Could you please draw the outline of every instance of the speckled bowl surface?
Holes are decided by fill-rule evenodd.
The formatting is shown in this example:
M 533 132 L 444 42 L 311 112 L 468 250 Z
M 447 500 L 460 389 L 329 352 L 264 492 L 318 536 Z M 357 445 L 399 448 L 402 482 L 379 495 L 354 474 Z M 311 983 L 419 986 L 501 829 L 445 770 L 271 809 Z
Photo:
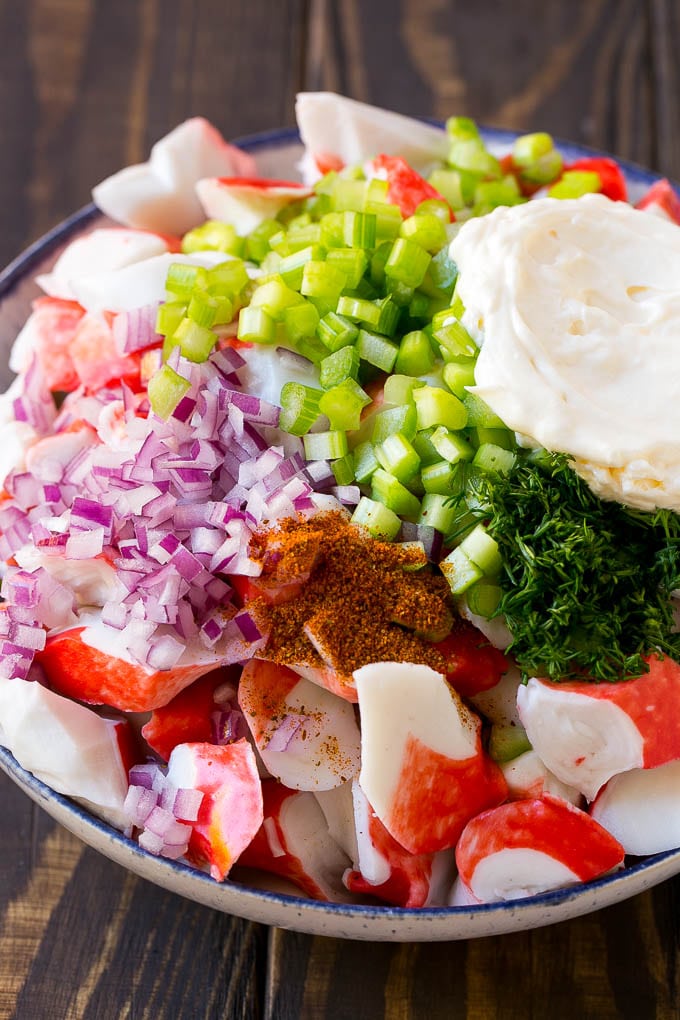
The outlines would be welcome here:
M 140 849 L 135 843 L 26 772 L 6 749 L 0 747 L 0 767 L 23 791 L 67 829 L 107 857 L 145 879 L 196 902 L 261 923 L 319 935 L 377 941 L 424 941 L 464 939 L 541 927 L 594 911 L 642 892 L 680 872 L 680 849 L 633 861 L 626 869 L 597 881 L 515 901 L 476 906 L 412 909 L 375 905 L 322 904 L 299 896 L 230 881 L 221 884 L 183 863 L 159 859 Z M 104 220 L 93 205 L 82 209 L 29 248 L 0 274 L 0 343 L 5 363 L 12 341 L 28 315 L 31 301 L 40 293 L 33 277 L 48 270 L 66 243 Z M 254 155 L 262 175 L 281 178 L 293 176 L 302 151 L 295 131 L 283 130 L 250 137 L 239 143 Z M 658 178 L 635 165 L 623 163 L 633 201 Z M 507 131 L 485 130 L 485 140 L 496 154 L 508 151 L 515 135 Z M 566 162 L 596 153 L 570 143 L 558 142 Z M 3 389 L 10 381 L 9 369 L 4 370 Z

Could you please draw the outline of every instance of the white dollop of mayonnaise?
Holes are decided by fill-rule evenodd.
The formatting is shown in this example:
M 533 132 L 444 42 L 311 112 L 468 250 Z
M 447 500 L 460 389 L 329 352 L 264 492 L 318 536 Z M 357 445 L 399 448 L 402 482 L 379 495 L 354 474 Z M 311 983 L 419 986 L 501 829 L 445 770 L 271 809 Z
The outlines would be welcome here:
M 457 291 L 465 307 L 463 323 L 481 348 L 476 368 L 474 389 L 509 426 L 538 445 L 570 454 L 578 471 L 600 496 L 649 510 L 659 506 L 680 511 L 680 231 L 677 226 L 597 194 L 573 200 L 538 199 L 519 206 L 498 208 L 489 215 L 466 222 L 449 248 L 460 272 Z

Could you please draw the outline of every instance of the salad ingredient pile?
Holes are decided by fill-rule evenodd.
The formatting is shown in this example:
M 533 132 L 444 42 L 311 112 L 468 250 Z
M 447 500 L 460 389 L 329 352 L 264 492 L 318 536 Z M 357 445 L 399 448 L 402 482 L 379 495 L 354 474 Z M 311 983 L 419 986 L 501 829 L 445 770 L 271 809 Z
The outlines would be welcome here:
M 241 867 L 275 874 L 311 898 L 415 907 L 512 899 L 598 877 L 622 866 L 626 855 L 676 847 L 680 806 L 667 779 L 680 759 L 680 669 L 672 599 L 677 587 L 677 429 L 671 343 L 680 310 L 677 282 L 679 204 L 670 184 L 660 181 L 631 208 L 622 171 L 613 160 L 592 157 L 567 165 L 547 134 L 523 135 L 506 154 L 489 151 L 473 121 L 454 116 L 443 129 L 323 92 L 298 96 L 303 181 L 260 179 L 254 161 L 197 118 L 156 143 L 148 163 L 122 171 L 95 188 L 95 200 L 120 227 L 99 227 L 70 243 L 38 284 L 44 289 L 10 354 L 17 377 L 0 401 L 0 554 L 3 560 L 0 666 L 0 740 L 26 769 L 116 826 L 148 851 L 238 882 Z M 643 805 L 648 824 L 641 843 L 635 820 Z

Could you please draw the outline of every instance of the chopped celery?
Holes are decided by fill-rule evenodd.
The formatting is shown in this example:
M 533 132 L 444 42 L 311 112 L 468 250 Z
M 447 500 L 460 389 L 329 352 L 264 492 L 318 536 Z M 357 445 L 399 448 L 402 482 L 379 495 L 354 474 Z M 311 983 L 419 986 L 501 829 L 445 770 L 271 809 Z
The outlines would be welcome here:
M 467 423 L 468 415 L 464 404 L 453 394 L 445 390 L 429 386 L 424 386 L 413 391 L 413 397 L 416 407 L 418 429 L 424 429 L 433 426 L 443 426 L 454 431 L 464 428 Z
M 422 484 L 425 492 L 432 493 L 438 493 L 444 495 L 451 495 L 456 477 L 456 468 L 452 463 L 446 460 L 441 460 L 423 467 L 421 474 Z
M 421 380 L 405 375 L 396 373 L 389 376 L 385 381 L 383 389 L 383 397 L 386 404 L 391 405 L 395 405 L 407 404 L 413 400 L 413 390 L 425 385 Z
M 276 323 L 273 317 L 262 308 L 250 305 L 240 309 L 237 336 L 239 340 L 246 342 L 273 344 L 276 339 Z
M 320 298 L 335 304 L 346 284 L 345 274 L 335 267 L 322 261 L 312 260 L 306 262 L 303 267 L 303 273 L 300 291 L 304 296 Z
M 245 241 L 245 256 L 252 261 L 257 263 L 261 263 L 270 251 L 269 239 L 275 234 L 280 231 L 280 224 L 275 220 L 271 219 L 267 219 L 263 221 L 246 236 Z
M 586 194 L 601 192 L 602 184 L 599 174 L 593 171 L 577 170 L 569 170 L 564 172 L 560 179 L 549 188 L 548 196 L 557 199 L 572 199 L 581 197 Z
M 179 301 L 174 302 L 166 302 L 160 305 L 157 312 L 155 328 L 158 333 L 164 336 L 172 336 L 182 320 L 185 316 L 187 308 L 186 303 Z
M 379 465 L 375 452 L 373 444 L 368 440 L 359 444 L 353 451 L 354 473 L 356 480 L 359 484 L 367 483 Z
M 420 467 L 420 458 L 407 438 L 400 432 L 389 436 L 375 447 L 375 455 L 381 467 L 395 477 L 400 482 L 406 484 L 415 476 Z
M 283 257 L 278 265 L 278 272 L 284 282 L 288 287 L 299 290 L 302 284 L 304 267 L 307 262 L 322 260 L 324 249 L 318 244 L 303 247 Z
M 353 296 L 344 295 L 339 298 L 336 309 L 337 313 L 353 321 L 361 323 L 370 328 L 376 328 L 380 320 L 381 310 L 380 306 L 372 300 Z
M 516 450 L 517 446 L 514 433 L 505 428 L 491 428 L 480 426 L 469 429 L 470 442 L 475 446 L 479 448 L 482 444 L 489 443 L 507 450 L 512 451 Z
M 400 236 L 394 243 L 385 265 L 385 274 L 390 277 L 408 286 L 417 287 L 422 283 L 431 260 L 431 255 L 420 245 L 414 241 Z
M 294 345 L 303 338 L 314 337 L 320 321 L 317 309 L 308 300 L 301 303 L 289 306 L 284 309 L 283 320 L 287 336 Z
M 182 355 L 193 362 L 201 362 L 206 361 L 214 347 L 217 337 L 212 330 L 200 325 L 186 316 L 180 323 L 172 337 L 173 342 L 180 347 Z
M 480 139 L 465 138 L 452 141 L 449 149 L 448 162 L 457 169 L 474 173 L 480 176 L 495 179 L 501 178 L 502 174 L 499 162 L 492 154 L 487 151 Z
M 486 576 L 499 574 L 502 564 L 502 559 L 497 542 L 488 532 L 484 525 L 478 524 L 473 530 L 463 541 L 459 547 L 469 559 Z
M 344 457 L 348 452 L 347 437 L 345 432 L 337 429 L 332 429 L 324 432 L 308 433 L 303 437 L 305 456 L 308 460 L 333 460 Z
M 158 417 L 166 419 L 172 414 L 182 398 L 190 388 L 190 382 L 179 374 L 166 363 L 148 380 L 148 395 L 151 408 Z
M 492 725 L 489 737 L 488 751 L 491 758 L 499 764 L 503 764 L 511 761 L 530 750 L 532 746 L 525 731 L 521 726 L 513 724 L 496 724 Z M 474 598 L 473 594 L 484 582 L 478 582 L 466 592 L 466 599 L 469 605 L 470 598 Z M 478 613 L 478 615 L 487 616 L 491 613 Z
M 292 306 L 303 304 L 304 300 L 297 291 L 288 286 L 282 279 L 275 277 L 257 286 L 253 293 L 250 304 L 250 308 L 262 308 L 274 319 L 278 321 L 283 319 L 286 309 Z
M 328 417 L 331 429 L 354 430 L 359 427 L 362 408 L 370 403 L 371 399 L 353 378 L 345 378 L 342 382 L 326 390 L 320 399 L 319 404 L 319 411 Z
M 352 211 L 346 211 L 343 215 L 343 237 L 346 245 L 354 249 L 370 249 L 375 246 L 376 238 L 376 214 Z
M 405 219 L 401 226 L 400 233 L 401 237 L 414 241 L 431 254 L 438 252 L 447 242 L 446 230 L 441 220 L 432 213 L 417 213 Z
M 279 426 L 282 430 L 294 435 L 301 436 L 305 435 L 319 416 L 319 402 L 323 391 L 292 381 L 284 384 L 280 395 L 281 411 Z
M 480 133 L 476 123 L 472 118 L 456 115 L 448 118 L 445 125 L 446 131 L 449 137 L 453 140 L 481 140 Z
M 348 453 L 342 457 L 337 459 L 332 462 L 331 466 L 337 485 L 350 485 L 355 479 L 353 455 Z
M 206 271 L 207 290 L 214 295 L 235 297 L 240 294 L 249 283 L 249 279 L 244 262 L 240 259 L 233 259 L 220 263 Z
M 346 346 L 330 354 L 322 360 L 319 367 L 320 371 L 320 383 L 323 389 L 329 389 L 349 378 L 356 380 L 358 375 L 359 365 L 359 355 L 354 346 Z
M 426 334 L 419 329 L 408 333 L 402 337 L 394 368 L 397 373 L 409 376 L 418 376 L 426 374 L 431 370 L 434 364 L 434 356 L 430 342 Z
M 480 397 L 473 393 L 467 392 L 462 401 L 467 411 L 467 427 L 505 428 L 504 423 Z
M 431 428 L 417 432 L 411 440 L 412 444 L 418 455 L 423 465 L 431 464 L 439 460 L 442 456 L 432 444 L 432 437 L 437 430 L 433 426 Z
M 472 562 L 460 545 L 456 548 L 443 559 L 439 565 L 454 595 L 460 595 L 481 579 L 483 572 Z
M 391 241 L 398 237 L 402 222 L 402 215 L 398 206 L 369 200 L 364 207 L 364 212 L 369 213 L 375 216 L 375 242 L 387 240 Z
M 452 361 L 445 364 L 442 373 L 443 379 L 449 389 L 458 399 L 463 400 L 467 392 L 468 387 L 474 385 L 474 359 L 470 358 L 465 358 L 458 361 Z
M 368 258 L 364 251 L 358 248 L 331 248 L 326 255 L 326 262 L 340 270 L 345 275 L 347 288 L 353 289 L 358 286 L 368 266 Z
M 379 369 L 386 372 L 392 372 L 399 350 L 397 345 L 379 334 L 371 332 L 365 329 L 360 329 L 356 344 L 357 350 L 360 358 Z
M 466 591 L 466 601 L 471 613 L 487 618 L 491 617 L 497 608 L 503 591 L 499 585 L 483 577 Z
M 419 523 L 429 525 L 446 536 L 451 532 L 455 523 L 457 511 L 456 507 L 451 504 L 450 497 L 442 494 L 434 493 L 426 493 L 422 500 Z
M 350 319 L 333 311 L 326 314 L 319 322 L 317 329 L 317 335 L 322 342 L 331 352 L 335 352 L 343 348 L 354 344 L 358 336 L 358 329 Z
M 395 539 L 401 528 L 401 521 L 397 514 L 379 502 L 364 496 L 360 500 L 351 518 L 352 523 L 362 526 L 374 537 L 390 540 Z
M 460 173 L 458 170 L 448 169 L 437 169 L 432 172 L 428 178 L 428 183 L 445 198 L 448 204 L 455 210 L 462 209 L 465 204 Z
M 414 403 L 410 403 L 386 409 L 375 415 L 373 421 L 373 427 L 372 440 L 374 444 L 378 444 L 394 433 L 400 432 L 410 441 L 414 438 L 416 431 L 417 418 Z
M 512 468 L 516 461 L 516 457 L 514 453 L 510 451 L 491 443 L 484 443 L 477 449 L 472 462 L 474 466 L 485 473 L 498 475 L 507 474 Z
M 190 254 L 196 252 L 206 250 L 215 250 L 239 256 L 243 255 L 245 248 L 245 240 L 237 235 L 236 230 L 231 224 L 214 220 L 209 220 L 185 234 L 182 240 L 182 252 Z
M 412 493 L 393 475 L 379 467 L 373 474 L 371 480 L 371 496 L 401 516 L 416 517 L 420 512 L 420 500 Z
M 430 443 L 441 458 L 453 464 L 461 461 L 472 461 L 475 451 L 471 445 L 462 434 L 440 426 L 434 429 L 430 438 Z

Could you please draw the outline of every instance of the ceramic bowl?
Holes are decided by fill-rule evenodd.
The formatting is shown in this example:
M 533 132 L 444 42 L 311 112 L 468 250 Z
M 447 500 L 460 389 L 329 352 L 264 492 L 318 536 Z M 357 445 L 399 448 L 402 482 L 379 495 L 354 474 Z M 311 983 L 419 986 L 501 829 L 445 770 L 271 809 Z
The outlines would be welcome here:
M 24 770 L 6 749 L 0 747 L 0 767 L 30 797 L 62 825 L 99 852 L 139 876 L 198 903 L 257 922 L 318 935 L 377 941 L 424 941 L 464 939 L 523 930 L 563 921 L 607 906 L 641 892 L 680 872 L 680 849 L 633 861 L 626 869 L 593 882 L 519 900 L 485 905 L 413 909 L 376 905 L 325 904 L 267 887 L 242 884 L 229 880 L 221 884 L 185 864 L 155 857 Z M 41 292 L 33 281 L 37 273 L 47 272 L 66 243 L 104 221 L 94 206 L 88 205 L 26 250 L 0 276 L 0 361 L 5 364 L 11 343 L 29 313 L 31 300 Z M 245 138 L 238 143 L 255 155 L 261 175 L 281 178 L 294 177 L 302 149 L 294 131 L 284 130 Z M 634 165 L 623 163 L 633 201 L 656 180 L 656 176 Z M 486 130 L 485 141 L 498 154 L 508 151 L 515 136 L 510 132 Z M 568 143 L 558 142 L 567 162 L 595 153 Z M 3 388 L 10 382 L 10 374 L 8 368 L 0 379 Z

